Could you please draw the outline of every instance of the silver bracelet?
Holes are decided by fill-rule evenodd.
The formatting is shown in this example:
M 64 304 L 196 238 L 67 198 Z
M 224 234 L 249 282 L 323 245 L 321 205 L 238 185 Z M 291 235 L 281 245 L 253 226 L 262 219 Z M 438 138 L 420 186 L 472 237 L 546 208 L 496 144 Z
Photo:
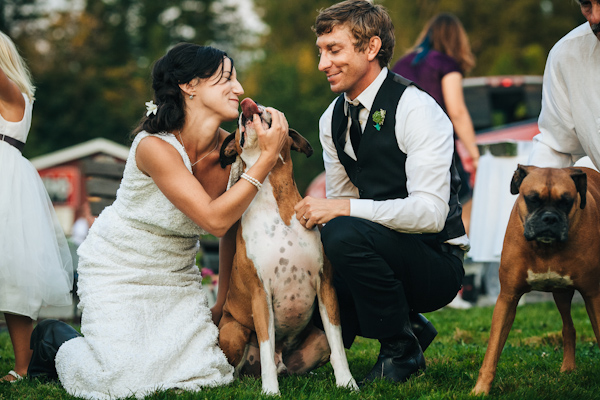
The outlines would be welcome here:
M 262 183 L 260 181 L 253 177 L 245 173 L 242 173 L 241 178 L 242 178 L 246 180 L 257 188 L 258 191 L 260 191 L 262 187 Z

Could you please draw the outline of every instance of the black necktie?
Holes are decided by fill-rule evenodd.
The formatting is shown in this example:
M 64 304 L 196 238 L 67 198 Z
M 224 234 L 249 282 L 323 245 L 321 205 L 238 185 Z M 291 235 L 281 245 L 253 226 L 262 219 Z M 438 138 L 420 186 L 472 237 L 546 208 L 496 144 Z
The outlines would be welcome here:
M 350 138 L 354 151 L 355 155 L 357 156 L 360 144 L 362 133 L 358 117 L 361 109 L 364 108 L 362 104 L 354 105 L 348 103 L 348 108 L 351 120 L 350 133 Z

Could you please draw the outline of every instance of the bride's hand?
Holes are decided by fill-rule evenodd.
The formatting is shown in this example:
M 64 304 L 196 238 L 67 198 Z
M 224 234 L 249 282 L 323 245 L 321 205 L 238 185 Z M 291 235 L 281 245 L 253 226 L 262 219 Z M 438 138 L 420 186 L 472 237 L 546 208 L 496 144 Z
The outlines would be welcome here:
M 276 162 L 283 147 L 287 142 L 289 126 L 285 115 L 281 112 L 273 108 L 269 107 L 266 110 L 270 112 L 272 118 L 271 127 L 265 130 L 261 123 L 260 116 L 256 114 L 253 117 L 253 124 L 257 134 L 261 151 L 261 157 L 264 155 Z

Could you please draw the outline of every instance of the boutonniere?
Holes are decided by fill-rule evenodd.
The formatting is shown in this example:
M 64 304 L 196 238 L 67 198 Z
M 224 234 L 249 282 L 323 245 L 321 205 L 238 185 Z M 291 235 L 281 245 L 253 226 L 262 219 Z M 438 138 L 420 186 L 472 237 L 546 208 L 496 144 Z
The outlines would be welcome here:
M 146 115 L 147 117 L 151 114 L 152 114 L 156 115 L 158 106 L 155 104 L 154 103 L 152 99 L 151 101 L 147 102 L 145 102 L 146 109 L 147 111 Z
M 386 111 L 382 109 L 379 109 L 381 110 L 375 112 L 372 117 L 373 122 L 375 122 L 375 127 L 379 132 L 383 124 L 385 119 Z

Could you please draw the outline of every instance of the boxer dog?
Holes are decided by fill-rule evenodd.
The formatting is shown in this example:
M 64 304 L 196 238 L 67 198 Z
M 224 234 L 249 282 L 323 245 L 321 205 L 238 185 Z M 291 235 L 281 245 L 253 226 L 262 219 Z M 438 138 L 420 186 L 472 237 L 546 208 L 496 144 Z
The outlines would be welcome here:
M 570 312 L 571 303 L 575 289 L 581 293 L 596 337 L 600 344 L 600 216 L 599 212 L 600 190 L 600 173 L 588 168 L 570 168 L 558 169 L 519 165 L 512 178 L 511 194 L 519 194 L 509 219 L 502 250 L 499 274 L 501 289 L 493 314 L 490 336 L 485 356 L 473 394 L 488 394 L 495 375 L 497 364 L 515 317 L 517 304 L 522 295 L 532 290 L 552 292 L 563 322 L 563 358 L 561 373 L 575 369 L 575 343 L 576 335 Z
M 288 143 L 284 148 L 276 165 L 264 181 L 260 190 L 242 217 L 237 231 L 236 248 L 228 293 L 219 327 L 219 344 L 236 372 L 257 375 L 259 370 L 262 378 L 262 391 L 266 394 L 279 394 L 278 374 L 303 374 L 331 360 L 338 386 L 358 389 L 349 369 L 342 340 L 337 299 L 332 283 L 332 269 L 324 256 L 318 228 L 309 230 L 303 227 L 294 216 L 294 206 L 301 198 L 294 180 L 290 153 L 292 148 L 309 156 L 313 153 L 308 141 L 290 128 Z M 241 103 L 242 111 L 236 133 L 227 138 L 221 149 L 221 166 L 233 163 L 230 185 L 256 162 L 260 154 L 256 131 L 248 124 L 256 113 L 266 129 L 270 126 L 271 116 L 265 109 L 247 97 Z M 312 315 L 316 305 L 323 321 L 325 333 L 312 325 Z

